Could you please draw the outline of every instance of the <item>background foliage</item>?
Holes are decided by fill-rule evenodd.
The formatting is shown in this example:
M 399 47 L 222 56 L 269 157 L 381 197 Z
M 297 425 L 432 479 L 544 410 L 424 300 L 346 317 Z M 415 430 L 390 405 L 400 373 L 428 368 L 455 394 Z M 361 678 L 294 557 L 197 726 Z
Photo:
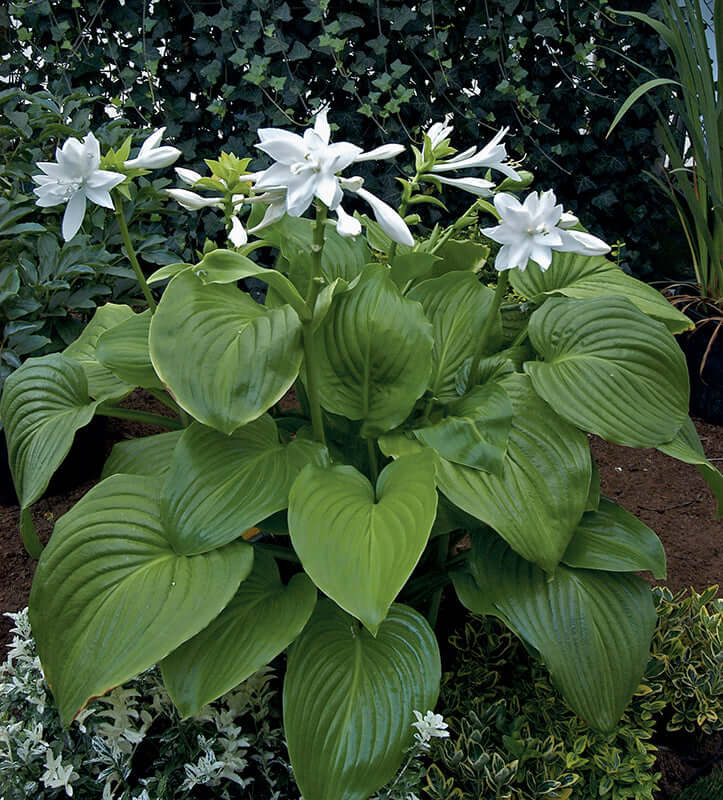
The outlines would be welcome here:
M 197 166 L 221 147 L 239 154 L 251 153 L 258 126 L 302 126 L 321 102 L 331 102 L 339 136 L 371 146 L 384 141 L 403 141 L 419 137 L 419 126 L 453 112 L 458 144 L 480 142 L 501 125 L 511 125 L 516 152 L 538 176 L 537 186 L 554 186 L 563 201 L 577 210 L 583 222 L 609 241 L 625 240 L 624 264 L 639 276 L 676 276 L 685 270 L 685 259 L 676 224 L 651 182 L 639 174 L 660 158 L 653 131 L 657 115 L 649 104 L 639 103 L 607 142 L 603 135 L 639 72 L 630 56 L 664 76 L 671 73 L 660 39 L 643 25 L 617 22 L 608 13 L 606 0 L 591 4 L 585 0 L 482 0 L 460 3 L 451 0 L 330 2 L 326 0 L 186 1 L 108 3 L 104 0 L 22 0 L 0 10 L 1 77 L 31 93 L 46 88 L 59 96 L 83 89 L 93 98 L 105 98 L 135 126 L 165 124 L 188 161 Z M 107 117 L 105 100 L 85 103 L 81 127 L 96 126 Z M 5 117 L 26 136 L 22 106 L 5 110 Z M 650 0 L 619 0 L 614 7 L 650 11 Z M 387 164 L 387 173 L 372 178 L 390 188 L 399 166 Z M 671 256 L 668 229 L 682 257 Z M 206 214 L 211 229 L 221 222 Z

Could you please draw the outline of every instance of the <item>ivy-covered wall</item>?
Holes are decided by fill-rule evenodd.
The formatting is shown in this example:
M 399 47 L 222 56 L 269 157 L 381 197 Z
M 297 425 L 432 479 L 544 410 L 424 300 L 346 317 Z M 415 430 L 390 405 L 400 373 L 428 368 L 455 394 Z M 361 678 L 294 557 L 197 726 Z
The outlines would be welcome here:
M 685 273 L 685 249 L 668 203 L 642 174 L 659 158 L 654 131 L 657 111 L 649 103 L 639 102 L 607 141 L 604 135 L 618 106 L 644 76 L 636 61 L 662 75 L 671 74 L 663 44 L 647 27 L 611 16 L 606 0 L 420 0 L 227 0 L 22 0 L 0 8 L 1 79 L 33 91 L 46 87 L 61 96 L 80 88 L 107 99 L 133 124 L 165 125 L 191 166 L 223 149 L 251 154 L 258 126 L 302 127 L 321 103 L 330 102 L 337 135 L 371 147 L 382 142 L 415 140 L 422 125 L 452 112 L 456 129 L 453 144 L 463 147 L 486 140 L 499 126 L 510 125 L 513 150 L 537 176 L 536 187 L 552 187 L 591 230 L 611 242 L 624 239 L 623 263 L 641 277 L 672 277 Z M 370 177 L 390 190 L 401 165 L 386 161 L 386 173 Z M 88 126 L 108 117 L 105 102 L 87 105 Z M 650 11 L 650 0 L 615 0 L 612 7 Z

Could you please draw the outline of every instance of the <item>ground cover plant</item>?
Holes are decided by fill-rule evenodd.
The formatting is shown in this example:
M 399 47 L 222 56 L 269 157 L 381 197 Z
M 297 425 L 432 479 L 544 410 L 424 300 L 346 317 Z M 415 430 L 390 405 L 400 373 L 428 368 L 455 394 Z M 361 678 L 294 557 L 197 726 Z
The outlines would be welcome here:
M 193 715 L 289 648 L 283 692 L 283 726 L 295 777 L 305 799 L 367 798 L 395 776 L 411 741 L 413 712 L 435 708 L 442 667 L 434 631 L 442 589 L 450 582 L 468 609 L 498 617 L 539 656 L 571 708 L 593 728 L 610 732 L 626 709 L 646 667 L 656 616 L 650 589 L 634 572 L 665 573 L 664 553 L 655 533 L 600 493 L 586 432 L 632 447 L 654 447 L 697 466 L 722 501 L 723 478 L 706 459 L 688 414 L 688 375 L 673 335 L 691 323 L 649 287 L 628 276 L 604 256 L 610 249 L 557 203 L 553 191 L 528 191 L 530 176 L 508 160 L 502 129 L 487 144 L 453 148 L 453 128 L 446 120 L 427 127 L 396 210 L 365 188 L 353 165 L 401 156 L 404 147 L 390 143 L 371 149 L 333 140 L 326 108 L 302 136 L 282 129 L 259 129 L 257 147 L 273 161 L 269 168 L 248 173 L 249 160 L 227 153 L 207 162 L 211 176 L 178 168 L 186 187 L 171 194 L 189 210 L 221 216 L 230 248 L 208 243 L 196 261 L 162 267 L 147 282 L 135 260 L 130 235 L 123 240 L 149 308 L 143 312 L 108 303 L 66 352 L 28 361 L 8 379 L 0 406 L 28 547 L 39 550 L 30 511 L 79 430 L 96 414 L 127 416 L 119 402 L 138 385 L 177 411 L 174 418 L 148 416 L 169 432 L 117 445 L 104 468 L 104 479 L 59 521 L 39 561 L 28 610 L 44 672 L 66 725 L 94 698 L 158 663 L 168 693 L 183 716 Z M 101 155 L 93 134 L 65 142 L 55 163 L 42 163 L 36 193 L 42 203 L 63 205 L 68 235 L 82 220 L 86 201 L 117 206 L 139 175 L 170 157 L 159 131 L 151 134 L 133 159 L 129 143 Z M 441 190 L 466 192 L 475 198 L 467 211 L 449 224 L 423 229 L 419 212 L 443 206 Z M 238 280 L 258 278 L 268 286 L 263 306 L 237 287 Z M 282 412 L 277 403 L 294 386 L 302 411 Z M 499 273 L 494 291 L 476 275 L 487 261 Z M 458 554 L 455 544 L 469 533 L 472 549 Z M 373 217 L 349 210 L 360 199 Z M 526 302 L 508 305 L 510 287 Z M 158 301 L 151 287 L 169 281 Z

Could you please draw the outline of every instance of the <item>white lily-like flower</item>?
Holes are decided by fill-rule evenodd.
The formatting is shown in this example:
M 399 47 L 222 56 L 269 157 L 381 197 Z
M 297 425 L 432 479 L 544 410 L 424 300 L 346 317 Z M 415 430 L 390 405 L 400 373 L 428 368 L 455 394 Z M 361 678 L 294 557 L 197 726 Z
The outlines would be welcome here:
M 237 216 L 233 216 L 231 220 L 231 229 L 228 234 L 228 238 L 235 247 L 240 247 L 248 242 L 248 236 L 240 220 Z
M 176 173 L 185 184 L 192 186 L 204 177 L 199 173 L 191 169 L 179 167 L 175 167 L 174 169 Z
M 124 162 L 125 168 L 156 169 L 166 167 L 172 165 L 181 156 L 181 151 L 175 147 L 169 146 L 159 146 L 166 129 L 162 127 L 150 134 L 143 143 L 137 156 Z
M 419 711 L 415 710 L 413 712 L 416 718 L 412 725 L 416 730 L 414 737 L 423 747 L 427 745 L 432 738 L 444 738 L 449 737 L 448 725 L 440 714 L 436 714 L 432 711 L 428 711 L 423 716 Z
M 124 180 L 125 176 L 116 172 L 100 169 L 100 145 L 93 133 L 88 133 L 81 142 L 75 138 L 70 138 L 60 147 L 56 149 L 56 162 L 38 162 L 37 165 L 44 174 L 32 177 L 38 185 L 33 191 L 37 196 L 36 205 L 43 207 L 50 207 L 61 204 L 67 203 L 62 222 L 62 233 L 65 241 L 72 239 L 80 228 L 85 214 L 87 200 L 106 208 L 114 209 L 110 191 Z
M 438 175 L 433 176 L 443 184 L 449 185 L 463 190 L 481 197 L 485 197 L 490 196 L 495 185 L 494 183 L 485 179 L 468 177 L 458 178 L 448 178 Z
M 286 213 L 286 193 L 284 189 L 266 191 L 259 195 L 244 198 L 245 202 L 250 204 L 257 203 L 269 203 L 261 222 L 248 231 L 252 233 L 256 233 L 262 229 L 280 220 Z
M 443 122 L 438 122 L 434 123 L 425 131 L 425 135 L 429 138 L 433 150 L 446 139 L 449 138 L 454 129 L 448 122 L 452 115 L 448 113 Z
M 215 197 L 206 198 L 194 192 L 183 189 L 166 189 L 165 192 L 174 199 L 184 208 L 191 211 L 197 211 L 209 207 L 215 207 L 219 208 L 223 207 L 223 198 Z
M 552 189 L 542 193 L 531 192 L 522 203 L 511 194 L 499 193 L 494 197 L 494 205 L 500 217 L 500 225 L 482 229 L 482 233 L 502 245 L 496 257 L 495 268 L 499 271 L 516 268 L 524 271 L 529 260 L 535 261 L 544 272 L 550 265 L 553 251 L 572 252 L 588 255 L 601 255 L 610 251 L 610 247 L 598 238 L 584 232 L 567 230 L 578 222 L 577 218 L 570 214 L 563 213 L 563 206 L 556 203 L 556 197 Z
M 437 163 L 432 167 L 431 172 L 435 174 L 462 169 L 482 168 L 498 170 L 513 180 L 520 180 L 519 174 L 506 161 L 507 157 L 506 146 L 500 142 L 510 128 L 505 127 L 499 130 L 492 140 L 479 150 L 469 148 L 463 152 Z
M 330 143 L 330 128 L 327 118 L 327 108 L 323 108 L 315 117 L 314 127 L 306 130 L 303 136 L 280 129 L 258 129 L 260 142 L 255 146 L 277 162 L 256 176 L 255 190 L 285 190 L 285 212 L 292 216 L 301 216 L 317 197 L 332 211 L 337 212 L 337 231 L 344 235 L 355 235 L 359 228 L 350 221 L 351 217 L 343 210 L 338 214 L 344 189 L 354 192 L 367 201 L 379 223 L 394 241 L 412 246 L 414 240 L 402 218 L 388 205 L 361 188 L 361 179 L 344 179 L 338 174 L 355 162 L 392 158 L 403 151 L 402 145 L 385 145 L 365 153 L 361 148 L 348 142 Z

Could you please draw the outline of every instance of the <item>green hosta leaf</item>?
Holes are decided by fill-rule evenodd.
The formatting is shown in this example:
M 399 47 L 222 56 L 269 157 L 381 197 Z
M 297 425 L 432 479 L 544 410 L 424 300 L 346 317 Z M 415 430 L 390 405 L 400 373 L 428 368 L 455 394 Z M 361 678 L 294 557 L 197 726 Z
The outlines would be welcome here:
M 568 566 L 580 568 L 622 572 L 649 571 L 658 579 L 664 578 L 666 573 L 666 561 L 663 547 L 657 535 L 636 517 L 606 498 L 601 498 L 598 510 L 585 513 L 562 559 Z
M 484 265 L 489 254 L 489 246 L 466 240 L 457 240 L 451 239 L 446 242 L 436 251 L 436 255 L 442 259 L 434 265 L 432 272 L 433 276 L 439 276 L 454 271 L 469 271 L 475 273 L 479 272 Z
M 513 403 L 514 411 L 502 475 L 498 476 L 440 459 L 437 468 L 437 483 L 442 492 L 461 509 L 492 527 L 521 555 L 549 572 L 555 569 L 576 529 L 586 507 L 591 477 L 591 460 L 586 436 L 554 413 L 534 392 L 526 376 L 514 375 L 502 382 Z
M 402 253 L 395 256 L 391 263 L 391 276 L 395 283 L 403 290 L 409 282 L 427 275 L 432 269 L 436 262 L 441 260 L 438 256 L 420 251 L 411 251 L 413 252 Z
M 289 530 L 294 547 L 305 569 L 316 585 L 344 609 L 359 619 L 373 633 L 377 632 L 395 598 L 411 574 L 426 546 L 435 517 L 437 501 L 433 453 L 420 453 L 399 458 L 381 472 L 375 489 L 364 476 L 351 466 L 319 467 L 311 464 L 303 470 L 292 487 L 289 499 Z
M 711 489 L 716 499 L 717 505 L 717 518 L 723 517 L 723 476 L 706 457 L 703 448 L 692 420 L 688 418 L 674 438 L 670 441 L 658 446 L 660 451 L 676 459 L 689 464 L 694 464 Z
M 409 299 L 420 301 L 426 316 L 433 323 L 434 346 L 432 356 L 433 367 L 429 387 L 434 396 L 443 402 L 458 398 L 455 383 L 455 376 L 465 360 L 476 353 L 481 330 L 493 304 L 494 292 L 480 283 L 476 276 L 468 272 L 455 272 L 425 281 L 414 288 L 408 295 Z M 501 319 L 496 319 L 492 329 L 487 352 L 493 351 L 501 342 Z
M 600 474 L 593 460 L 592 463 L 592 473 L 588 496 L 588 499 L 585 510 L 588 511 L 594 511 L 598 509 L 601 499 Z
M 204 284 L 218 283 L 222 284 L 231 283 L 249 277 L 255 277 L 265 282 L 275 290 L 285 302 L 289 304 L 302 319 L 308 314 L 308 309 L 303 299 L 292 283 L 284 275 L 273 269 L 267 269 L 259 266 L 248 258 L 233 251 L 218 249 L 205 255 L 194 271 Z
M 101 479 L 114 474 L 146 475 L 164 478 L 170 467 L 174 450 L 182 434 L 182 430 L 168 432 L 120 442 L 114 445 L 108 458 L 103 468 Z
M 0 403 L 0 410 L 8 445 L 8 456 L 15 486 L 22 507 L 27 508 L 40 497 L 47 487 L 51 477 L 60 465 L 70 449 L 76 432 L 90 422 L 100 401 L 89 397 L 86 373 L 80 364 L 61 354 L 53 354 L 29 360 L 7 378 Z
M 274 558 L 262 551 L 255 551 L 253 571 L 242 583 L 233 599 L 209 625 L 174 651 L 161 662 L 163 680 L 174 703 L 184 717 L 196 714 L 202 706 L 227 692 L 272 660 L 298 637 L 312 614 L 316 601 L 316 589 L 308 577 L 302 573 L 295 574 L 286 587 L 281 582 Z
M 662 324 L 648 318 L 624 298 L 612 296 L 597 300 L 550 299 L 530 319 L 529 333 L 533 346 L 544 357 L 544 362 L 527 362 L 524 368 L 532 379 L 534 389 L 565 419 L 586 431 L 595 433 L 612 442 L 633 447 L 656 446 L 673 438 L 687 418 L 689 395 L 688 374 L 684 357 L 672 335 Z
M 129 306 L 109 303 L 98 308 L 93 317 L 76 340 L 69 345 L 62 353 L 80 364 L 86 373 L 89 395 L 98 399 L 119 399 L 129 393 L 137 384 L 119 378 L 98 360 L 97 347 L 100 336 L 133 317 L 134 313 Z
M 284 726 L 294 775 L 305 800 L 364 800 L 392 778 L 401 764 L 412 738 L 413 710 L 433 709 L 437 699 L 441 672 L 439 651 L 434 633 L 417 612 L 403 605 L 394 605 L 375 638 L 329 600 L 321 599 L 309 623 L 290 651 L 283 692 Z
M 323 445 L 298 438 L 288 445 L 280 444 L 275 421 L 265 415 L 226 436 L 199 424 L 193 424 L 183 433 L 173 459 L 161 496 L 162 517 L 175 551 L 188 555 L 208 551 L 236 539 L 246 530 L 272 514 L 287 507 L 291 486 L 302 468 L 313 461 L 323 463 L 326 454 Z
M 196 419 L 227 434 L 258 417 L 282 397 L 296 378 L 302 359 L 301 324 L 297 315 L 289 306 L 268 310 L 231 285 L 205 285 L 189 270 L 176 276 L 166 289 L 152 320 L 150 332 L 151 359 L 156 372 L 170 389 L 178 403 Z
M 151 666 L 209 624 L 229 602 L 252 567 L 254 549 L 246 543 L 235 543 L 203 555 L 188 557 L 175 553 L 161 524 L 158 498 L 161 484 L 148 476 L 115 475 L 98 484 L 59 520 L 38 565 L 30 599 L 30 618 L 45 676 L 54 693 L 61 717 L 66 726 L 92 697 L 101 695 Z
M 393 428 L 404 420 L 428 385 L 431 367 L 432 336 L 430 323 L 426 319 L 419 303 L 403 298 L 383 265 L 368 267 L 356 288 L 337 297 L 318 332 L 317 355 L 319 364 L 321 404 L 328 410 L 354 420 L 362 420 L 362 436 L 375 435 Z
M 514 553 L 502 540 L 486 530 L 472 533 L 473 550 L 465 572 L 454 575 L 454 584 L 463 603 L 474 612 L 497 615 L 522 638 L 540 652 L 556 684 L 574 711 L 593 727 L 605 731 L 613 730 L 639 684 L 649 658 L 649 648 L 656 622 L 656 613 L 649 586 L 637 576 L 560 566 L 552 578 Z
M 502 385 L 497 382 L 476 387 L 465 396 L 449 407 L 450 416 L 433 425 L 413 431 L 416 438 L 433 449 L 448 461 L 501 475 L 513 413 L 512 404 Z
M 99 362 L 119 378 L 131 385 L 147 388 L 163 388 L 163 384 L 156 374 L 151 363 L 149 349 L 149 333 L 151 318 L 150 309 L 139 314 L 135 314 L 101 335 L 98 339 L 96 347 L 96 356 Z
M 657 291 L 650 286 L 626 274 L 616 265 L 603 256 L 587 256 L 570 253 L 558 253 L 554 252 L 550 267 L 545 271 L 532 267 L 523 272 L 516 270 L 511 271 L 510 282 L 517 292 L 539 303 L 548 295 L 560 294 L 571 298 L 590 299 L 615 295 L 625 297 L 644 313 L 663 322 L 673 334 L 692 328 L 691 320 L 675 308 Z

